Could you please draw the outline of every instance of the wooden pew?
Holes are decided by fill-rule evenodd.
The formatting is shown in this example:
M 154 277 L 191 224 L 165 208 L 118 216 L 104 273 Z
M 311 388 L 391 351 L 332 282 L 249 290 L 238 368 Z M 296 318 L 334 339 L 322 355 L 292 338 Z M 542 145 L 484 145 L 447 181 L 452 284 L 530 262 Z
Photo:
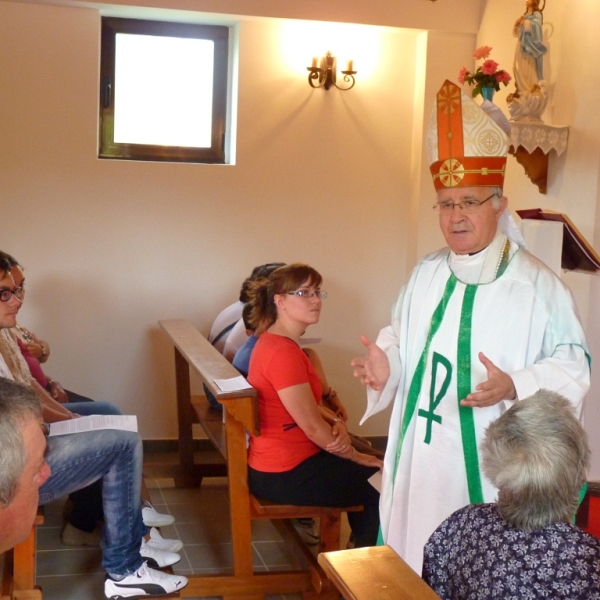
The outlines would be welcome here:
M 224 393 L 214 383 L 214 379 L 225 379 L 239 376 L 238 372 L 188 321 L 180 320 L 159 321 L 161 327 L 174 344 L 180 451 L 180 467 L 176 479 L 176 485 L 198 485 L 209 469 L 214 469 L 217 465 L 194 465 L 192 423 L 199 422 L 225 461 L 229 480 L 229 497 L 234 567 L 232 575 L 191 576 L 189 585 L 181 592 L 181 597 L 212 596 L 223 596 L 224 600 L 236 599 L 255 600 L 262 599 L 266 593 L 302 593 L 305 600 L 317 599 L 327 600 L 339 597 L 312 553 L 304 544 L 289 520 L 294 518 L 311 517 L 320 518 L 321 534 L 320 551 L 339 550 L 341 518 L 343 511 L 363 509 L 362 507 L 336 508 L 285 506 L 262 501 L 250 495 L 247 480 L 246 430 L 255 435 L 260 435 L 257 394 L 254 389 Z M 286 540 L 291 541 L 307 562 L 308 568 L 302 571 L 272 572 L 254 572 L 252 561 L 251 522 L 255 519 L 271 519 Z M 204 397 L 192 397 L 190 385 L 190 369 L 197 373 L 224 408 L 225 422 L 223 426 L 221 413 L 211 408 Z
M 341 593 L 345 600 L 439 600 L 439 596 L 409 567 L 407 563 L 388 546 L 372 547 L 319 554 L 318 560 L 330 579 Z
M 35 586 L 36 536 L 36 528 L 44 523 L 43 509 L 40 507 L 33 524 L 28 538 L 23 542 L 7 552 L 4 558 L 5 562 L 2 580 L 0 600 L 42 600 L 42 590 Z

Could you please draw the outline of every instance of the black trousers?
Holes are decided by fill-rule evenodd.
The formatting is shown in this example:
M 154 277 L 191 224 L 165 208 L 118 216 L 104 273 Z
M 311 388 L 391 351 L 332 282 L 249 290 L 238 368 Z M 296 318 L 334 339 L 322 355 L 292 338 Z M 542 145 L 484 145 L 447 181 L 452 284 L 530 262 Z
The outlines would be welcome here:
M 100 479 L 90 485 L 70 494 L 69 497 L 73 503 L 73 508 L 67 520 L 76 528 L 88 532 L 92 532 L 104 517 L 103 513 L 102 496 L 102 479 Z
M 292 470 L 276 473 L 258 471 L 248 467 L 249 490 L 258 498 L 278 503 L 305 506 L 343 507 L 357 505 L 364 505 L 364 511 L 348 513 L 348 519 L 354 535 L 356 547 L 372 546 L 376 544 L 379 528 L 379 492 L 366 480 L 378 470 L 374 467 L 366 467 L 323 451 L 305 460 Z

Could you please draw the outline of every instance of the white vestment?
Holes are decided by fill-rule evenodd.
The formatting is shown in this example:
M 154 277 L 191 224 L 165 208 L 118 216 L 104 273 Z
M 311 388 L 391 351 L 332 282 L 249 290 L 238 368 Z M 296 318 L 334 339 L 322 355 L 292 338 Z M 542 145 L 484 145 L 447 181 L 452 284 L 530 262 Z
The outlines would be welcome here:
M 417 573 L 421 572 L 423 546 L 440 523 L 456 510 L 470 503 L 495 501 L 497 491 L 479 470 L 478 447 L 487 425 L 501 415 L 513 402 L 505 400 L 491 407 L 477 408 L 459 407 L 459 401 L 487 379 L 487 371 L 478 358 L 479 351 L 512 377 L 518 398 L 522 399 L 543 388 L 560 393 L 571 402 L 580 417 L 584 397 L 589 387 L 589 355 L 584 335 L 570 290 L 542 263 L 499 232 L 490 246 L 475 256 L 457 256 L 447 248 L 424 258 L 413 271 L 393 309 L 391 326 L 381 330 L 377 343 L 387 354 L 390 364 L 390 377 L 382 392 L 368 391 L 368 407 L 363 420 L 383 409 L 394 399 L 387 451 L 385 456 L 380 510 L 382 540 L 402 556 Z

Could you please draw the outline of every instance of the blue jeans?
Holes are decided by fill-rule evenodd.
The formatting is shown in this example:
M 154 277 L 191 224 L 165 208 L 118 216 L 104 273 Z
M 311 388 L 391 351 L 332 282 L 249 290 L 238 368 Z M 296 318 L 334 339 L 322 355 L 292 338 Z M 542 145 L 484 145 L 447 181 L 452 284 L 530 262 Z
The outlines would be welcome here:
M 122 415 L 122 412 L 119 407 L 109 402 L 103 401 L 78 401 L 76 402 L 70 402 L 63 405 L 69 411 L 81 416 L 100 415 Z
M 70 494 L 69 498 L 72 504 L 72 509 L 68 519 L 70 524 L 81 531 L 90 532 L 95 530 L 99 522 L 104 520 L 102 501 L 102 480 L 100 479 L 90 485 Z M 121 411 L 116 405 L 103 401 L 96 402 L 88 399 L 84 399 L 76 401 L 71 401 L 63 406 L 71 411 L 82 416 L 99 415 L 122 415 Z M 76 396 L 80 399 L 85 397 Z
M 143 452 L 141 439 L 138 433 L 115 430 L 100 430 L 79 434 L 49 437 L 47 458 L 52 474 L 40 489 L 40 504 L 45 504 L 91 484 L 101 478 L 105 525 L 102 542 L 103 552 L 102 566 L 110 573 L 118 575 L 128 575 L 138 569 L 143 562 L 140 552 L 141 541 L 147 530 L 143 523 L 141 508 L 141 485 Z

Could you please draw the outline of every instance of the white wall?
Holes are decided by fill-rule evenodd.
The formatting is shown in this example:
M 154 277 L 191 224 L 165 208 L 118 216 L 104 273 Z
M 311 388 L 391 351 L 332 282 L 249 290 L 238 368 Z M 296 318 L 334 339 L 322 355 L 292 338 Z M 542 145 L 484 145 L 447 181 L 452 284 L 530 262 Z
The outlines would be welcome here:
M 389 320 L 390 307 L 406 274 L 407 232 L 416 33 L 395 29 L 378 29 L 379 63 L 360 70 L 360 51 L 355 57 L 357 84 L 351 92 L 312 90 L 305 79 L 310 52 L 297 65 L 284 64 L 282 21 L 247 19 L 241 22 L 237 166 L 150 163 L 98 160 L 96 145 L 100 14 L 94 9 L 0 2 L 0 56 L 2 124 L 0 143 L 0 201 L 3 215 L 1 248 L 15 255 L 26 267 L 28 294 L 20 320 L 51 343 L 52 353 L 46 372 L 77 392 L 118 403 L 125 411 L 137 413 L 144 438 L 175 437 L 172 351 L 157 327 L 158 319 L 185 317 L 205 332 L 220 309 L 235 299 L 241 282 L 255 265 L 276 260 L 309 262 L 322 272 L 330 296 L 315 334 L 324 337 L 320 350 L 334 387 L 349 404 L 354 426 L 364 407 L 363 391 L 351 376 L 350 359 L 360 351 L 358 337 L 362 331 L 374 336 Z M 363 427 L 363 434 L 384 434 L 388 430 L 385 415 Z M 359 42 L 361 33 L 353 29 L 352 36 Z
M 598 110 L 598 90 L 599 76 L 590 66 L 590 60 L 600 54 L 600 39 L 596 25 L 600 17 L 600 3 L 594 0 L 574 0 L 570 2 L 548 2 L 544 14 L 544 28 L 549 49 L 544 68 L 554 94 L 543 118 L 546 123 L 570 127 L 568 150 L 559 158 L 550 154 L 548 192 L 543 196 L 524 174 L 522 167 L 514 159 L 509 157 L 505 190 L 512 209 L 541 207 L 566 213 L 596 249 L 600 249 L 600 114 Z M 573 291 L 585 326 L 593 360 L 592 387 L 588 396 L 585 414 L 585 424 L 592 448 L 592 478 L 600 478 L 600 438 L 596 435 L 600 422 L 600 377 L 597 366 L 600 349 L 600 327 L 598 323 L 600 296 L 600 277 L 568 272 L 563 278 Z M 492 58 L 511 71 L 516 41 L 512 36 L 513 23 L 525 11 L 522 0 L 487 0 L 478 37 L 478 45 L 493 46 Z M 494 100 L 508 115 L 505 100 L 506 95 L 515 89 L 510 83 Z

